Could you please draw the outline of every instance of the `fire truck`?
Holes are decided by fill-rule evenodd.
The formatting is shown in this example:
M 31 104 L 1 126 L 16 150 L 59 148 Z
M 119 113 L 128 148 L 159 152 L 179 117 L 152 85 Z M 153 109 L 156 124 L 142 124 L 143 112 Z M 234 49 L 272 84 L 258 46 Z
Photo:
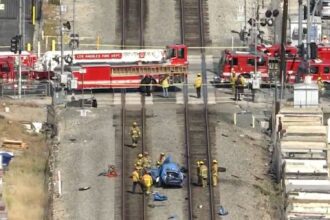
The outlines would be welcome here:
M 150 75 L 158 84 L 165 75 L 169 75 L 171 83 L 181 83 L 188 72 L 187 49 L 186 45 L 170 45 L 163 49 L 120 50 L 106 51 L 74 51 L 72 57 L 72 52 L 65 54 L 65 70 L 62 75 L 59 66 L 59 61 L 54 67 L 52 62 L 58 60 L 57 53 L 46 53 L 41 60 L 45 71 L 53 71 L 62 85 L 66 85 L 70 89 L 96 89 L 119 88 L 139 88 L 141 85 L 141 81 L 146 75 Z
M 261 76 L 262 83 L 268 83 L 273 80 L 274 80 L 274 76 L 269 76 L 269 62 L 275 60 L 279 60 L 281 49 L 279 44 L 267 46 L 262 44 L 257 46 L 257 56 L 253 53 L 249 52 L 230 52 L 226 50 L 220 61 L 220 75 L 221 82 L 229 82 L 231 74 L 231 69 L 233 68 L 237 75 L 242 74 L 246 75 L 249 74 L 254 73 L 255 69 L 254 61 L 257 60 L 257 71 Z M 287 82 L 294 83 L 296 79 L 297 72 L 299 68 L 301 61 L 300 57 L 298 55 L 298 50 L 295 46 L 287 45 L 285 51 L 286 64 Z
M 18 69 L 19 57 L 18 55 L 11 52 L 0 52 L 0 78 L 2 82 L 6 83 L 15 82 L 18 77 L 18 73 L 17 75 Z M 25 80 L 29 80 L 33 78 L 34 68 L 34 66 L 37 60 L 37 56 L 32 53 L 26 51 L 22 51 L 21 56 L 21 67 L 22 79 Z
M 263 54 L 258 54 L 256 55 L 250 52 L 239 52 L 241 51 L 232 52 L 228 50 L 225 50 L 219 64 L 219 69 L 220 71 L 219 76 L 219 80 L 222 84 L 230 81 L 231 74 L 231 70 L 234 69 L 237 75 L 244 74 L 249 74 L 255 71 L 255 61 L 257 61 L 257 70 L 261 75 L 262 80 L 267 81 L 269 76 L 268 75 L 268 64 L 267 55 Z
M 61 51 L 48 51 L 37 60 L 35 55 L 28 53 L 22 53 L 22 74 L 28 80 L 57 80 L 63 85 L 73 89 L 138 88 L 140 85 L 141 79 L 147 75 L 151 75 L 158 83 L 164 75 L 169 75 L 172 83 L 178 83 L 183 82 L 183 78 L 188 72 L 187 49 L 186 45 L 170 45 L 163 49 L 118 50 L 86 50 L 64 51 L 64 71 L 62 72 L 60 67 Z M 0 54 L 0 77 L 9 81 L 13 82 L 17 81 L 17 55 L 13 54 L 9 54 Z

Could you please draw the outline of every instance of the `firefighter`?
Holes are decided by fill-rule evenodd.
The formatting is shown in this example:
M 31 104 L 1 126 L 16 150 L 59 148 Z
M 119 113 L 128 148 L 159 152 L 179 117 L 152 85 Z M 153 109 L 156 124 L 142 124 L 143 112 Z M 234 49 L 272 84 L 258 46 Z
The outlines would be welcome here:
M 132 181 L 133 182 L 132 189 L 132 193 L 135 193 L 136 187 L 138 185 L 140 186 L 142 193 L 143 191 L 143 190 L 140 180 L 140 176 L 138 167 L 135 167 L 135 168 L 131 175 Z
M 323 35 L 321 43 L 324 44 L 328 44 L 329 42 L 329 41 L 326 35 Z
M 141 133 L 139 127 L 138 127 L 136 122 L 133 122 L 132 127 L 130 129 L 130 133 L 132 140 L 132 147 L 136 147 L 139 139 L 140 139 L 141 135 Z
M 232 94 L 235 94 L 235 85 L 237 78 L 236 73 L 234 69 L 235 68 L 231 68 L 231 73 L 230 82 L 232 89 Z
M 147 172 L 146 171 L 142 178 L 141 182 L 144 187 L 145 191 L 145 192 L 148 196 L 151 192 L 151 188 L 153 183 L 151 175 Z
M 142 160 L 142 164 L 143 168 L 151 168 L 151 163 L 152 163 L 148 152 L 144 152 Z
M 317 82 L 319 93 L 319 103 L 320 101 L 321 95 L 323 94 L 325 89 L 324 84 L 321 77 L 319 77 L 317 78 Z
M 138 163 L 135 163 L 135 167 L 137 170 L 141 179 L 142 175 L 143 177 L 144 171 L 144 170 L 141 163 L 140 162 L 136 162 Z
M 213 160 L 212 165 L 211 171 L 212 175 L 212 184 L 214 187 L 217 186 L 218 180 L 218 164 L 217 160 Z
M 197 164 L 197 185 L 200 186 L 202 185 L 202 179 L 200 173 L 200 168 L 201 164 L 199 163 L 202 161 L 198 161 L 196 162 Z
M 202 187 L 206 187 L 207 186 L 208 170 L 207 166 L 205 165 L 203 161 L 200 161 L 200 173 L 201 183 Z
M 169 76 L 166 74 L 164 79 L 161 81 L 161 85 L 163 90 L 163 97 L 169 97 L 168 88 L 169 90 Z
M 165 153 L 161 153 L 159 159 L 158 159 L 156 164 L 162 165 L 165 160 Z
M 236 80 L 235 83 L 235 100 L 241 101 L 241 97 L 244 93 L 244 87 L 245 81 L 243 76 L 239 75 Z
M 143 154 L 139 153 L 137 156 L 136 163 L 134 164 L 138 165 L 136 164 L 143 165 Z
M 196 79 L 195 77 L 194 86 L 196 90 L 197 96 L 197 98 L 201 98 L 201 92 L 202 80 L 201 75 L 202 74 L 198 73 Z

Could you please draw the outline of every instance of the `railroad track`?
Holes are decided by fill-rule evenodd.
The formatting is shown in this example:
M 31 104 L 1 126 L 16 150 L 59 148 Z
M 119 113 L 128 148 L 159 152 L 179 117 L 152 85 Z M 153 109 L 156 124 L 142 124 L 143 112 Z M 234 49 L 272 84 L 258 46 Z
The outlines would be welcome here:
M 121 42 L 122 48 L 128 47 L 134 47 L 138 48 L 138 47 L 142 48 L 144 45 L 144 39 L 145 21 L 146 9 L 147 9 L 146 5 L 145 0 L 120 0 L 121 16 L 121 36 L 122 34 Z
M 181 43 L 186 45 L 189 47 L 202 47 L 211 42 L 209 35 L 208 13 L 207 10 L 207 0 L 180 0 L 180 4 L 181 38 Z M 202 41 L 202 46 L 201 44 Z
M 125 98 L 127 94 L 122 90 L 121 99 L 122 97 L 121 118 L 121 131 L 122 137 L 121 150 L 121 168 L 122 172 L 121 179 L 121 220 L 137 219 L 142 220 L 146 219 L 146 198 L 143 192 L 142 193 L 140 189 L 137 185 L 136 191 L 139 194 L 135 193 L 136 194 L 131 193 L 132 183 L 130 176 L 134 168 L 135 161 L 139 153 L 143 153 L 147 150 L 145 146 L 146 114 L 144 96 L 141 96 L 142 107 L 138 109 L 127 110 L 126 102 Z M 129 134 L 129 130 L 131 126 L 134 121 L 137 122 L 141 130 L 142 137 L 136 148 L 133 148 L 130 146 L 131 142 L 131 138 Z
M 188 105 L 188 92 L 187 79 L 185 79 L 184 90 L 184 109 L 185 131 L 185 141 L 187 160 L 186 164 L 188 172 L 187 182 L 188 200 L 188 215 L 190 220 L 195 219 L 206 219 L 215 220 L 215 198 L 211 180 L 212 153 L 211 151 L 212 145 L 210 137 L 209 112 L 207 101 L 207 86 L 203 86 L 203 105 L 198 105 L 194 106 Z M 206 1 L 200 0 L 181 0 L 181 38 L 183 43 L 191 47 L 191 46 L 200 47 L 200 51 L 202 56 L 202 72 L 205 73 L 205 52 L 204 47 L 207 40 L 205 32 L 205 22 L 204 17 Z M 197 162 L 202 160 L 208 168 L 208 185 L 204 188 L 197 186 Z M 202 74 L 203 82 L 207 82 L 206 74 Z M 213 134 L 216 134 L 213 129 Z

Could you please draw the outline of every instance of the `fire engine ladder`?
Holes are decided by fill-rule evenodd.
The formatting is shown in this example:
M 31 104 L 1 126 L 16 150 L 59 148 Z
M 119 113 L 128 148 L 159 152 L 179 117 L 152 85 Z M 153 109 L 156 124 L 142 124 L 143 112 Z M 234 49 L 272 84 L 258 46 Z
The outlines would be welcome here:
M 167 74 L 170 76 L 184 75 L 188 73 L 188 66 L 184 65 L 180 65 L 176 66 L 172 65 L 164 66 L 166 65 L 160 65 L 156 66 L 113 66 L 112 69 L 112 75 L 115 76 L 119 76 L 140 75 L 147 75 L 145 74 L 154 75 L 158 75 Z

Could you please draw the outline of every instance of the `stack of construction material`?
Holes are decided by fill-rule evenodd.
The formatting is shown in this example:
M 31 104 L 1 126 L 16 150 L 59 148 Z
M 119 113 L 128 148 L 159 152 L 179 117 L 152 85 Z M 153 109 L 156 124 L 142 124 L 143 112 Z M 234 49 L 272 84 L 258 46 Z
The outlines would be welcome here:
M 286 202 L 286 217 L 288 220 L 301 219 L 330 219 L 330 187 L 328 163 L 327 128 L 323 123 L 323 113 L 321 109 L 317 108 L 282 108 L 276 118 L 277 125 L 279 129 L 280 147 L 282 155 L 283 169 L 283 184 L 285 192 Z

